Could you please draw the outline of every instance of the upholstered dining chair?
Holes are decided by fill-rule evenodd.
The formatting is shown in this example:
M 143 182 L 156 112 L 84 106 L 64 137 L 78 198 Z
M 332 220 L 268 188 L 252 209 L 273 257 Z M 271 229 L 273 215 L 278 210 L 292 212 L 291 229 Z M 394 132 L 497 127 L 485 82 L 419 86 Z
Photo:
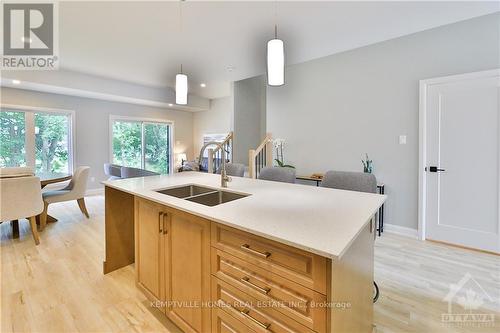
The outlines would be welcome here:
M 323 177 L 321 184 L 321 187 L 338 189 L 372 193 L 377 193 L 377 182 L 376 178 L 373 174 L 358 172 L 334 171 L 327 171 Z M 373 304 L 379 299 L 379 288 L 375 281 L 373 281 L 375 293 L 373 300 Z
M 244 164 L 236 163 L 226 163 L 226 173 L 228 176 L 243 177 L 244 177 L 245 170 L 245 166 Z M 220 174 L 222 170 L 218 170 L 216 174 Z
M 322 187 L 355 191 L 361 192 L 376 193 L 377 191 L 377 182 L 376 178 L 373 174 L 358 172 L 334 171 L 327 171 L 323 177 L 321 184 Z
M 284 167 L 266 167 L 261 169 L 259 174 L 258 179 L 289 183 L 295 183 L 296 179 L 296 172 L 294 168 Z
M 33 236 L 36 245 L 40 244 L 36 221 L 36 216 L 42 212 L 43 208 L 43 204 L 41 192 L 40 178 L 33 176 L 33 170 L 26 168 L 4 168 L 9 170 L 0 169 L 0 222 L 11 221 L 28 218 Z
M 45 227 L 47 222 L 47 213 L 49 204 L 59 202 L 76 200 L 82 213 L 89 219 L 89 216 L 84 199 L 90 167 L 87 166 L 77 167 L 69 184 L 63 189 L 44 192 L 42 195 L 44 204 L 40 220 L 40 227 L 42 231 Z

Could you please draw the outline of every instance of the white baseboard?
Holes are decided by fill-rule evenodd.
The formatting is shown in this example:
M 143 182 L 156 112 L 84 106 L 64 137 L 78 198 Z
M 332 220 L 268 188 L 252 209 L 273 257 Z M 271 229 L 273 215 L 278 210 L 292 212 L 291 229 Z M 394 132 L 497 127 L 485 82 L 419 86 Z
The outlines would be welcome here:
M 416 239 L 418 239 L 418 230 L 416 229 L 400 226 L 392 224 L 384 224 L 384 232 L 400 235 Z
M 85 193 L 85 196 L 104 195 L 104 188 L 98 188 L 96 189 L 87 189 Z

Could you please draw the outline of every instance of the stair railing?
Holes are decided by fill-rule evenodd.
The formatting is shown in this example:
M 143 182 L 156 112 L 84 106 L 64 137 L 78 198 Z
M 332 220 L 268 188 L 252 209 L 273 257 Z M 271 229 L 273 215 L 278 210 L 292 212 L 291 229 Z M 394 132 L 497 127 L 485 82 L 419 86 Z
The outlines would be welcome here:
M 256 149 L 249 150 L 249 178 L 257 178 L 262 168 L 267 167 L 271 167 L 273 164 L 273 144 L 272 137 L 271 133 L 267 133 L 266 137 Z
M 221 160 L 222 156 L 221 146 L 225 152 L 226 162 L 233 162 L 233 132 L 230 132 L 226 137 L 221 143 L 221 145 L 215 148 L 208 148 L 208 166 L 207 164 L 208 173 L 215 173 L 220 169 L 222 162 Z

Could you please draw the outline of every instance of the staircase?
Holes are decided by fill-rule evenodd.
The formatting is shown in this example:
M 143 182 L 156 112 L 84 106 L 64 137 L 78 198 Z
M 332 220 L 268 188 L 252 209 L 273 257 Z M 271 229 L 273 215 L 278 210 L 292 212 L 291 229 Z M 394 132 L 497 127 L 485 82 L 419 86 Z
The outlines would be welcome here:
M 222 145 L 215 148 L 208 148 L 208 173 L 216 173 L 220 169 L 222 162 L 222 153 L 221 146 L 225 153 L 226 162 L 233 162 L 233 132 L 230 132 L 222 142 L 219 143 Z M 200 153 L 200 157 L 202 157 L 205 146 Z
M 249 177 L 254 179 L 258 177 L 261 169 L 265 167 L 273 167 L 273 144 L 272 137 L 271 133 L 267 133 L 266 137 L 263 140 L 259 146 L 255 149 L 249 150 Z

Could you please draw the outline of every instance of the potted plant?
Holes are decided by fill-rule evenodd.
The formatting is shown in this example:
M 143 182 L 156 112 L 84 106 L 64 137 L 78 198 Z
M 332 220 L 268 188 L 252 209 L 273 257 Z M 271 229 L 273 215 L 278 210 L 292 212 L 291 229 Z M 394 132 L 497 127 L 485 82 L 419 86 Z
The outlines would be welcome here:
M 285 164 L 283 151 L 284 151 L 285 140 L 283 139 L 274 139 L 273 142 L 274 147 L 276 150 L 276 156 L 275 160 L 278 166 L 280 167 L 284 167 L 295 168 L 294 166 L 287 164 Z

